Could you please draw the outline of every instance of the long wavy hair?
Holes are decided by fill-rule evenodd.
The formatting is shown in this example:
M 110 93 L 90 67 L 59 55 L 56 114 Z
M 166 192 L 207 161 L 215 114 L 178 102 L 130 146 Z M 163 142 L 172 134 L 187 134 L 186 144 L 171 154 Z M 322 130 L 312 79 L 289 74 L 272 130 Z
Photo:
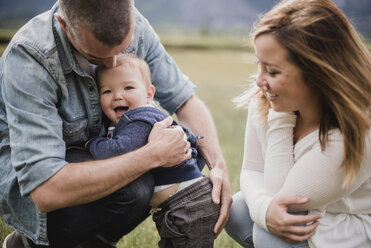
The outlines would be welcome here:
M 272 9 L 261 18 L 255 27 L 252 37 L 253 43 L 259 35 L 270 34 L 283 46 L 287 49 L 290 61 L 297 65 L 301 70 L 305 83 L 315 91 L 320 97 L 321 109 L 319 109 L 321 116 L 319 131 L 319 138 L 322 150 L 325 150 L 328 134 L 331 129 L 338 128 L 342 133 L 344 140 L 344 156 L 341 166 L 345 168 L 344 186 L 350 184 L 358 173 L 365 153 L 365 145 L 367 134 L 370 128 L 371 104 L 371 56 L 354 27 L 338 7 L 330 0 L 284 0 L 275 5 Z M 261 113 L 268 113 L 269 104 L 260 90 L 255 87 L 238 96 L 238 102 L 240 106 L 246 105 L 250 99 L 254 98 L 260 101 Z

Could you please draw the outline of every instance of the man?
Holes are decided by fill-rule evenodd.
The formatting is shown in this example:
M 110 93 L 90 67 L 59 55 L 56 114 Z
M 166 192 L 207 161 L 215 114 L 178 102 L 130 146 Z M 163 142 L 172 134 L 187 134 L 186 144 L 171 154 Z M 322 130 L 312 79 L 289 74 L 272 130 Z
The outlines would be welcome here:
M 24 246 L 41 247 L 47 245 L 54 247 L 99 247 L 98 243 L 114 248 L 116 242 L 148 216 L 148 205 L 153 189 L 153 179 L 148 170 L 160 166 L 172 166 L 190 157 L 190 149 L 180 128 L 167 128 L 171 122 L 170 118 L 154 126 L 146 146 L 133 152 L 115 158 L 99 161 L 90 161 L 89 155 L 79 148 L 89 139 L 102 133 L 102 115 L 99 104 L 98 90 L 94 80 L 96 64 L 114 68 L 118 53 L 134 53 L 146 60 L 150 67 L 154 83 L 157 89 L 155 99 L 171 114 L 175 112 L 179 120 L 191 129 L 195 134 L 205 136 L 198 146 L 210 169 L 210 178 L 213 183 L 213 202 L 222 204 L 221 213 L 214 230 L 218 235 L 227 220 L 231 203 L 231 195 L 227 171 L 211 116 L 206 107 L 195 95 L 195 87 L 187 77 L 182 74 L 165 50 L 148 22 L 135 8 L 131 0 L 100 1 L 96 0 L 59 0 L 51 10 L 36 17 L 19 30 L 6 49 L 0 63 L 0 165 L 0 185 L 1 217 L 17 231 L 8 236 L 4 247 L 15 247 L 15 242 L 23 242 Z

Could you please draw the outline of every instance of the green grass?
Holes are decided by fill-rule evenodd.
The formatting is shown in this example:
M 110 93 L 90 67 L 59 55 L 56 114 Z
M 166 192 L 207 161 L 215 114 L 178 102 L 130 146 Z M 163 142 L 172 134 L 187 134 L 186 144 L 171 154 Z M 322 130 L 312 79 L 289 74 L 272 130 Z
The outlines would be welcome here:
M 0 57 L 1 57 L 3 53 L 7 46 L 7 44 L 11 39 L 17 30 L 1 29 L 0 30 Z
M 164 33 L 165 34 L 160 34 L 162 44 L 169 49 L 178 48 L 182 49 L 205 50 L 221 49 L 224 50 L 244 50 L 248 49 L 252 52 L 252 47 L 247 47 L 246 44 L 248 44 L 248 36 L 225 35 L 211 34 L 205 34 L 207 35 L 199 34 L 180 34 L 176 35 Z
M 371 41 L 367 42 L 366 41 L 365 45 L 370 52 L 371 52 Z
M 18 30 L 12 29 L 0 29 L 0 43 L 5 43 L 9 41 L 10 41 L 10 40 L 16 32 Z
M 4 43 L 0 43 L 0 59 L 1 57 L 7 46 L 8 45 Z
M 13 230 L 11 229 L 0 219 L 0 244 L 2 244 L 7 234 L 11 232 Z

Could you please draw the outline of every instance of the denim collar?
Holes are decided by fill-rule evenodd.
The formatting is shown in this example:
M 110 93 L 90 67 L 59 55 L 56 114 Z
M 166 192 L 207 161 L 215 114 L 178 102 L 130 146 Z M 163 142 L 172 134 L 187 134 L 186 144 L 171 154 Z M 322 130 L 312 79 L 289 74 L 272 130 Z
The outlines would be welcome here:
M 64 74 L 72 73 L 70 72 L 74 71 L 81 76 L 89 76 L 89 74 L 82 70 L 78 63 L 78 62 L 73 53 L 73 48 L 70 43 L 65 33 L 60 26 L 59 22 L 57 20 L 54 16 L 55 13 L 60 13 L 59 8 L 58 2 L 51 8 L 52 29 L 57 50 L 61 66 Z

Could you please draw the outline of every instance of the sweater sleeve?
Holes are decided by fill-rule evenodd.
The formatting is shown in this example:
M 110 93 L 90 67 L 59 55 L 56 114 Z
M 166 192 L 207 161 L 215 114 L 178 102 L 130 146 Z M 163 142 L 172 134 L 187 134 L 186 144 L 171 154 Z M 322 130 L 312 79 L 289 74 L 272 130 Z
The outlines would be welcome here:
M 272 199 L 266 192 L 264 188 L 264 162 L 262 150 L 262 144 L 260 143 L 254 123 L 255 112 L 251 103 L 249 109 L 245 134 L 244 154 L 241 174 L 240 179 L 240 184 L 241 190 L 247 205 L 248 205 L 251 217 L 254 222 L 267 230 L 265 217 L 267 209 Z
M 126 153 L 137 149 L 143 146 L 147 143 L 149 134 L 151 130 L 152 126 L 148 123 L 140 121 L 136 121 L 130 123 L 123 128 L 117 131 L 116 135 L 111 139 L 100 137 L 95 138 L 87 144 L 87 149 L 92 155 L 94 159 L 103 159 L 108 158 Z
M 329 139 L 326 146 L 326 150 L 322 151 L 318 141 L 312 146 L 307 146 L 305 152 L 299 157 L 290 171 L 281 190 L 279 191 L 278 195 L 301 195 L 309 198 L 311 200 L 306 205 L 300 206 L 291 206 L 291 210 L 295 211 L 300 210 L 310 210 L 324 208 L 328 205 L 350 194 L 371 178 L 370 171 L 371 165 L 366 155 L 365 161 L 361 164 L 361 169 L 354 181 L 350 185 L 343 187 L 343 182 L 345 174 L 344 168 L 340 166 L 343 159 L 343 140 L 342 136 L 338 130 L 329 133 Z M 318 136 L 312 135 L 311 139 L 318 139 Z M 369 144 L 366 150 L 370 148 Z
M 268 126 L 269 126 L 267 134 L 267 149 L 265 157 L 264 170 L 264 187 L 270 195 L 276 194 L 283 184 L 288 174 L 294 163 L 294 147 L 293 143 L 294 135 L 294 128 L 296 121 L 296 115 L 292 112 L 288 113 L 282 112 L 277 112 L 270 108 L 268 115 Z

